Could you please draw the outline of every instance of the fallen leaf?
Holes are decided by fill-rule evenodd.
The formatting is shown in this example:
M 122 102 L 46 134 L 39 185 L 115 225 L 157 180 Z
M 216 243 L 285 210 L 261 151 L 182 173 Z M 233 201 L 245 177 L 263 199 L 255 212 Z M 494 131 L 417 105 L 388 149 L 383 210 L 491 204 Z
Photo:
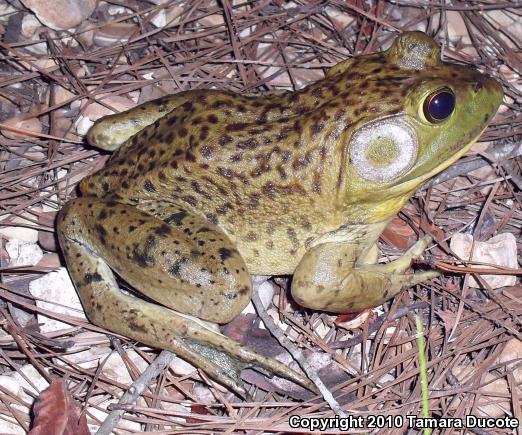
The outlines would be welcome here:
M 197 418 L 197 415 L 209 415 L 210 411 L 208 410 L 207 406 L 200 404 L 191 404 L 191 417 L 187 417 L 186 420 L 187 423 L 192 423 L 196 424 L 204 422 L 206 420 L 199 418 Z
M 383 232 L 381 236 L 384 241 L 390 245 L 392 245 L 404 251 L 415 243 L 416 237 L 415 233 L 408 224 L 398 217 L 395 217 L 387 226 Z
M 367 309 L 362 311 L 355 313 L 344 314 L 337 316 L 334 321 L 335 325 L 347 330 L 351 330 L 356 329 L 362 326 L 368 319 L 372 311 L 371 309 Z
M 59 379 L 53 381 L 47 389 L 41 392 L 35 403 L 33 408 L 34 416 L 33 428 L 28 435 L 89 435 L 89 432 L 85 415 L 80 415 L 76 404 L 66 388 L 63 380 Z

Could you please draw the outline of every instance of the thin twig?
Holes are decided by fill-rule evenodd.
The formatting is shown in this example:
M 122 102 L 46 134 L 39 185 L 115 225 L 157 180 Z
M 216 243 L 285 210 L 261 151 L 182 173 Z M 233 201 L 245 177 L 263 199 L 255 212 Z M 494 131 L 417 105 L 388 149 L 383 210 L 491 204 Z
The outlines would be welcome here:
M 176 355 L 169 351 L 163 350 L 158 356 L 136 380 L 123 395 L 117 405 L 113 405 L 113 409 L 109 414 L 96 433 L 96 435 L 109 435 L 112 433 L 118 422 L 126 411 L 125 409 L 117 409 L 118 406 L 134 404 L 140 396 L 154 379 L 158 376 L 168 367 L 175 357 Z
M 288 339 L 278 327 L 272 319 L 267 313 L 263 305 L 258 292 L 260 285 L 269 278 L 261 275 L 253 278 L 253 284 L 252 301 L 257 312 L 267 328 L 278 341 L 292 356 L 312 382 L 316 385 L 322 396 L 329 405 L 336 415 L 342 418 L 346 417 L 346 414 L 317 374 L 316 370 L 307 362 L 303 352 L 292 343 Z

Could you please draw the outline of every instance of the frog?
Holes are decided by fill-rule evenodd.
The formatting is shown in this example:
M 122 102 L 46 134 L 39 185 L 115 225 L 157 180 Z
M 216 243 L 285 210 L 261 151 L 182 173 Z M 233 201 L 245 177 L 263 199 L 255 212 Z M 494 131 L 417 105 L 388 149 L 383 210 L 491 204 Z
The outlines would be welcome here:
M 98 120 L 86 134 L 89 144 L 112 153 L 104 168 L 80 181 L 81 196 L 67 201 L 57 217 L 58 237 L 65 261 L 88 318 L 95 324 L 149 346 L 169 350 L 199 368 L 217 382 L 244 397 L 247 392 L 239 373 L 245 368 L 283 377 L 314 391 L 314 386 L 304 374 L 273 358 L 267 357 L 221 334 L 215 325 L 226 324 L 240 314 L 251 298 L 253 275 L 291 275 L 291 297 L 305 309 L 336 313 L 353 313 L 382 304 L 402 291 L 440 275 L 437 270 L 411 271 L 411 266 L 431 244 L 433 238 L 427 233 L 397 259 L 379 264 L 378 240 L 383 230 L 421 185 L 465 154 L 489 124 L 502 101 L 504 91 L 497 80 L 469 66 L 442 61 L 439 45 L 428 35 L 418 31 L 399 34 L 387 50 L 348 58 L 329 69 L 324 78 L 299 90 L 257 95 L 245 95 L 219 89 L 196 89 L 165 96 Z M 115 276 L 128 285 L 122 289 Z

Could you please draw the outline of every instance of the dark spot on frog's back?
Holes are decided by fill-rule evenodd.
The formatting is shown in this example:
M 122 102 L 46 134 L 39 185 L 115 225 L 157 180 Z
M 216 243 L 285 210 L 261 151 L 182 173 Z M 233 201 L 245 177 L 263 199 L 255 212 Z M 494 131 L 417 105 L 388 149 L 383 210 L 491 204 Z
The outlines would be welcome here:
M 103 280 L 102 276 L 99 273 L 95 272 L 93 273 L 86 273 L 84 276 L 84 284 L 87 285 L 95 282 L 99 282 Z
M 131 260 L 139 266 L 144 268 L 154 266 L 155 262 L 154 257 L 148 255 L 147 251 L 143 252 L 140 252 L 137 245 L 133 247 L 133 249 L 131 258 L 129 259 Z
M 182 197 L 181 198 L 181 199 L 194 207 L 197 206 L 198 202 L 196 198 L 194 196 L 190 195 L 186 195 Z
M 205 216 L 211 224 L 216 225 L 218 225 L 219 221 L 219 220 L 217 215 L 213 213 L 206 213 Z
M 163 236 L 171 234 L 172 231 L 170 226 L 166 224 L 164 224 L 159 227 L 155 228 L 154 233 L 159 236 Z
M 250 290 L 250 288 L 246 286 L 244 287 L 242 287 L 238 292 L 238 293 L 240 296 L 244 296 L 248 294 L 249 294 Z
M 205 145 L 206 146 L 202 146 L 200 150 L 201 153 L 205 158 L 210 159 L 213 155 L 213 151 L 212 147 Z
M 173 143 L 175 134 L 174 133 L 173 131 L 169 131 L 165 137 L 164 138 L 164 142 L 168 145 Z
M 163 171 L 159 171 L 158 173 L 158 177 L 161 182 L 164 182 L 168 181 L 167 178 L 166 174 Z
M 245 123 L 232 123 L 234 124 L 229 124 L 226 126 L 226 130 L 229 131 L 235 132 L 236 131 L 241 131 L 245 129 L 249 125 Z
M 219 142 L 221 146 L 223 146 L 229 144 L 231 141 L 232 143 L 232 137 L 231 137 L 227 135 L 223 135 L 222 137 L 221 135 Z
M 107 232 L 105 228 L 101 225 L 100 224 L 96 224 L 94 227 L 94 229 L 96 232 L 96 233 L 100 235 L 100 237 L 104 238 L 107 236 Z
M 236 299 L 238 297 L 237 293 L 229 292 L 231 293 L 227 293 L 223 296 L 227 299 L 230 300 Z
M 188 214 L 187 212 L 183 210 L 180 211 L 172 214 L 167 218 L 166 217 L 165 222 L 168 224 L 174 224 L 178 226 L 180 226 L 185 218 L 189 215 Z
M 208 122 L 212 123 L 213 124 L 217 124 L 218 122 L 218 117 L 214 114 L 209 114 L 207 118 Z
M 136 332 L 139 332 L 143 334 L 146 334 L 150 332 L 147 329 L 144 325 L 139 324 L 133 320 L 131 320 L 127 322 L 127 324 L 129 327 L 131 329 Z
M 222 261 L 224 261 L 228 259 L 229 258 L 231 258 L 234 253 L 234 251 L 227 248 L 220 248 L 218 252 Z
M 166 119 L 166 123 L 169 127 L 170 126 L 174 125 L 177 121 L 177 117 L 175 116 L 168 116 L 167 121 Z
M 193 110 L 193 103 L 190 101 L 185 101 L 182 106 L 184 110 L 189 112 Z
M 178 278 L 182 277 L 180 276 L 180 270 L 183 265 L 188 263 L 190 261 L 186 258 L 181 258 L 176 260 L 172 266 L 168 269 L 169 274 Z
M 149 180 L 145 180 L 144 185 L 144 189 L 149 192 L 153 193 L 156 192 L 156 188 L 154 184 Z

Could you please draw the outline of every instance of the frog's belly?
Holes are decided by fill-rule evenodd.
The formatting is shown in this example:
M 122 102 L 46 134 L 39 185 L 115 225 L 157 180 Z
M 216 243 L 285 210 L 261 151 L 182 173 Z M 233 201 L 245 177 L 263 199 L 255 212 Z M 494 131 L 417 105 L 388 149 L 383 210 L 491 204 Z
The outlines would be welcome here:
M 286 232 L 276 231 L 271 235 L 255 234 L 255 240 L 248 240 L 248 236 L 242 235 L 234 237 L 236 244 L 248 267 L 250 273 L 262 275 L 278 275 L 293 274 L 301 259 L 308 250 L 319 244 L 328 243 L 349 243 L 355 246 L 354 254 L 358 256 L 364 253 L 376 243 L 388 221 L 384 221 L 379 223 L 342 226 L 337 228 L 322 228 L 315 231 L 302 231 L 298 229 L 288 230 Z M 254 239 L 254 235 L 250 234 L 250 238 Z
M 257 245 L 238 243 L 238 249 L 244 259 L 250 273 L 258 275 L 288 275 L 293 273 L 306 250 L 304 246 L 294 251 L 286 246 L 281 246 L 277 243 L 273 245 L 273 248 L 267 248 L 265 243 Z

